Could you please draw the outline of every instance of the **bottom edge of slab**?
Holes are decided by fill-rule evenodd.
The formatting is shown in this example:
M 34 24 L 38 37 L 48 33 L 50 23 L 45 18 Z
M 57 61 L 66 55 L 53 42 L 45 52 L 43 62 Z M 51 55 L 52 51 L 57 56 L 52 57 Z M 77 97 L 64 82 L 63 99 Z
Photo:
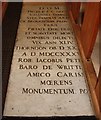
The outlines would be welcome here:
M 22 117 L 18 116 L 20 117 L 16 116 L 8 116 L 10 117 L 6 116 L 3 116 L 2 120 L 97 120 L 95 116 L 65 116 L 61 117 L 59 116 L 45 117 L 23 117 L 25 116 Z

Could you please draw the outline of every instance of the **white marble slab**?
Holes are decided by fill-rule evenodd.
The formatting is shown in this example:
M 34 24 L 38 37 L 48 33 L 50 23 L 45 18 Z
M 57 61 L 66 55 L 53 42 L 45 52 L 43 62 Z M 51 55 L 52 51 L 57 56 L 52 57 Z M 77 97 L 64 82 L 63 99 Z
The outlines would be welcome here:
M 88 88 L 86 82 L 86 78 L 82 68 L 82 64 L 74 35 L 68 15 L 65 6 L 52 6 L 47 5 L 43 6 L 37 6 L 24 4 L 23 7 L 17 36 L 16 41 L 12 63 L 8 87 L 6 100 L 4 112 L 4 116 L 28 116 L 32 117 L 39 116 L 75 116 L 94 115 L 89 95 Z

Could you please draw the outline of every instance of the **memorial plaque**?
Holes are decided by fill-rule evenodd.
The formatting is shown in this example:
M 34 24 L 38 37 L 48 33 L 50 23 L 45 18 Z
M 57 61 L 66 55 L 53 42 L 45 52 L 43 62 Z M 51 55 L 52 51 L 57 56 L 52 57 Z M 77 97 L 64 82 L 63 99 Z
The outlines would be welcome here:
M 62 5 L 35 5 L 25 3 L 23 6 L 17 34 L 13 57 L 11 66 L 11 70 L 9 80 L 7 92 L 5 105 L 4 112 L 4 116 L 31 117 L 38 117 L 67 116 L 65 117 L 72 116 L 94 116 L 94 113 L 92 105 L 86 78 L 83 68 L 82 63 L 79 52 L 75 37 L 68 14 L 66 6 Z

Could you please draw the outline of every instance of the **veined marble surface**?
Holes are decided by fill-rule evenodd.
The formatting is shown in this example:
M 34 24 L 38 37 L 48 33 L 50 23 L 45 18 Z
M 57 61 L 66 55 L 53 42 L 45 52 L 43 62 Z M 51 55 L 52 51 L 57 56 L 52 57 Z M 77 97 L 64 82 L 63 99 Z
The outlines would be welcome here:
M 94 115 L 93 109 L 91 103 L 89 92 L 87 85 L 84 71 L 82 67 L 82 63 L 77 45 L 76 41 L 69 18 L 67 12 L 66 7 L 62 5 L 44 5 L 46 6 L 25 4 L 23 6 L 20 22 L 16 39 L 16 43 L 13 56 L 9 81 L 6 100 L 4 112 L 4 116 L 28 116 L 32 117 L 39 116 L 85 116 L 85 115 L 89 116 Z

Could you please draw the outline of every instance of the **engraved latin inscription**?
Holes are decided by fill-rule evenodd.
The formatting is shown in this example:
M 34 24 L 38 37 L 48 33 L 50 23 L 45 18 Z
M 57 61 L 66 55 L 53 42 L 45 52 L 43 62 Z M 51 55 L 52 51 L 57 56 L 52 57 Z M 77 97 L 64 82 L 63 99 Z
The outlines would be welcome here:
M 19 25 L 13 57 L 10 76 L 9 81 L 7 97 L 5 106 L 4 115 L 9 116 L 16 116 L 14 115 L 21 116 L 70 116 L 93 115 L 93 112 L 89 96 L 89 91 L 86 83 L 86 79 L 85 74 L 83 70 L 82 63 L 79 52 L 74 33 L 71 24 L 66 7 L 62 5 L 49 5 L 43 6 L 39 5 L 24 4 L 23 7 Z

